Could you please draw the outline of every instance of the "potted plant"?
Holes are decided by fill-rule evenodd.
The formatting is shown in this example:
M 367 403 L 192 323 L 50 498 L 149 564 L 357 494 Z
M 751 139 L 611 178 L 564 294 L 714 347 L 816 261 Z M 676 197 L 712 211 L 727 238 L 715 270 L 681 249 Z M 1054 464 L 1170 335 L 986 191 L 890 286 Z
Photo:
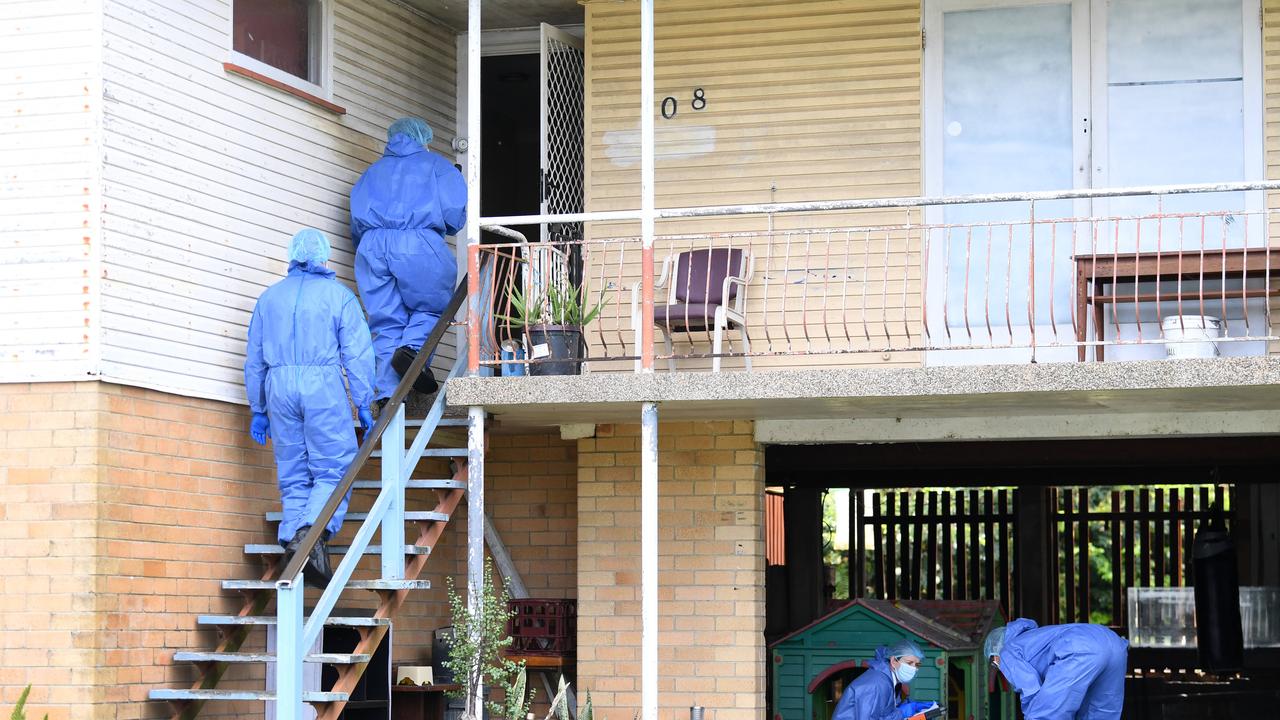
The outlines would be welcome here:
M 594 306 L 586 302 L 586 290 L 569 282 L 549 284 L 543 295 L 526 295 L 523 288 L 513 288 L 509 295 L 510 306 L 515 314 L 511 316 L 500 316 L 512 329 L 523 330 L 528 339 L 527 356 L 532 362 L 529 369 L 529 375 L 575 375 L 580 373 L 585 349 L 582 329 L 598 317 L 608 299 L 603 292 Z

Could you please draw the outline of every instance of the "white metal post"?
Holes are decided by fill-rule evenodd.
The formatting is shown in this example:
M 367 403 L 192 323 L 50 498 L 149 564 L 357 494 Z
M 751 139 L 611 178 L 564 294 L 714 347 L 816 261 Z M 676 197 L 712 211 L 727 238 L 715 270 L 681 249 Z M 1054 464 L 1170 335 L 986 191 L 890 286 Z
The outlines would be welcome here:
M 468 426 L 467 537 L 468 604 L 474 613 L 482 601 L 484 558 L 485 518 L 484 509 L 484 466 L 485 436 L 484 432 L 485 414 L 483 407 L 473 407 L 468 410 L 469 422 Z M 474 690 L 470 705 L 479 713 L 483 712 L 484 688 L 478 685 Z M 473 631 L 479 632 L 478 625 Z
M 479 374 L 482 309 L 480 305 L 480 250 L 481 226 L 480 215 L 481 179 L 480 175 L 481 153 L 481 86 L 482 0 L 468 0 L 467 73 L 467 148 L 466 156 L 467 210 L 466 240 L 467 246 L 468 309 L 467 314 L 468 374 L 474 376 Z
M 469 220 L 467 227 L 469 290 L 469 315 L 468 328 L 470 339 L 468 370 L 470 375 L 478 375 L 480 354 L 479 342 L 481 317 L 479 277 L 480 218 L 481 89 L 482 0 L 468 0 L 468 93 L 467 213 Z M 467 541 L 468 607 L 474 613 L 479 609 L 483 587 L 484 550 L 484 408 L 471 406 L 468 411 L 468 479 L 467 483 L 468 511 Z M 478 718 L 484 715 L 485 688 L 478 682 L 467 703 Z
M 641 717 L 645 720 L 658 720 L 658 545 L 657 404 L 646 401 L 641 408 L 642 479 L 641 490 L 642 611 Z M 641 0 L 641 212 L 642 266 L 642 347 L 638 348 L 643 372 L 654 372 L 654 289 L 655 175 L 654 101 L 655 97 L 654 62 L 654 0 Z
M 641 695 L 643 720 L 658 720 L 658 529 L 658 412 L 656 402 L 645 402 L 641 409 L 641 541 L 642 563 L 642 674 Z
M 642 248 L 641 287 L 641 347 L 637 349 L 643 372 L 653 372 L 654 364 L 654 244 L 656 200 L 655 195 L 655 146 L 654 109 L 655 91 L 654 68 L 654 0 L 641 0 L 641 230 Z
M 404 522 L 405 503 L 404 474 L 405 447 L 405 406 L 402 402 L 398 407 L 392 420 L 381 437 L 381 476 L 382 492 L 390 494 L 390 503 L 381 523 L 381 536 L 382 550 L 381 554 L 382 578 L 390 580 L 403 579 L 405 570 L 405 530 Z
M 297 578 L 279 580 L 276 585 L 277 593 L 276 716 L 278 720 L 303 720 L 304 710 L 302 697 L 303 689 L 303 663 L 306 650 L 303 640 L 304 598 L 304 589 L 301 572 Z

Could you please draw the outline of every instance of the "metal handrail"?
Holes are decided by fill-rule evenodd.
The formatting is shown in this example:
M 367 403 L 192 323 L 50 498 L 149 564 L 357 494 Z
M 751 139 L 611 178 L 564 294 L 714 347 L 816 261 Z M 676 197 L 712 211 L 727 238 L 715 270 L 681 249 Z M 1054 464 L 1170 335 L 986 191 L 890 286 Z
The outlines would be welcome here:
M 336 512 L 342 500 L 351 489 L 359 473 L 372 455 L 376 446 L 407 397 L 416 378 L 440 343 L 451 324 L 446 318 L 453 318 L 467 298 L 467 278 L 464 274 L 448 305 L 425 342 L 381 413 L 373 429 L 365 433 L 358 452 L 297 549 L 279 576 L 278 586 L 289 587 L 297 580 L 311 551 L 319 541 L 327 524 Z
M 1218 183 L 998 193 L 942 196 L 922 196 L 824 201 L 663 208 L 652 211 L 655 219 L 666 219 L 845 210 L 863 210 L 1015 202 L 1039 202 L 1056 200 L 1097 199 L 1125 197 L 1256 191 L 1280 191 L 1280 180 Z M 487 224 L 518 225 L 582 222 L 638 220 L 644 215 L 641 210 L 621 210 L 535 215 L 482 217 L 480 222 Z

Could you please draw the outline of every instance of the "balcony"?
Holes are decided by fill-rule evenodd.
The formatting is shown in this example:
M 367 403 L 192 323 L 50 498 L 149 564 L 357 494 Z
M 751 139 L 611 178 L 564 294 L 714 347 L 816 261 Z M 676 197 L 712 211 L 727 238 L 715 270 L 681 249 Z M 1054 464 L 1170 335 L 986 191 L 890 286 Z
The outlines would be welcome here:
M 470 350 L 482 375 L 542 375 L 551 365 L 538 325 L 562 325 L 564 296 L 594 313 L 582 331 L 583 374 L 568 378 L 508 377 L 483 383 L 487 393 L 545 392 L 603 402 L 645 398 L 707 404 L 771 403 L 773 413 L 815 412 L 811 399 L 878 398 L 898 411 L 925 396 L 930 407 L 955 394 L 1017 397 L 1021 393 L 1055 393 L 1090 407 L 1088 396 L 1127 390 L 1180 390 L 1267 385 L 1280 375 L 1269 354 L 1274 334 L 1271 298 L 1280 293 L 1280 256 L 1268 242 L 1274 215 L 1263 194 L 1273 183 L 1237 184 L 931 198 L 906 198 L 838 203 L 661 211 L 651 252 L 629 228 L 557 225 L 549 235 L 576 239 L 530 243 L 514 232 L 473 250 L 481 271 L 474 296 L 483 321 L 472 326 Z M 838 402 L 824 412 L 837 416 L 856 408 Z M 642 270 L 652 262 L 653 282 L 646 286 Z M 511 404 L 529 404 L 533 396 L 510 397 Z

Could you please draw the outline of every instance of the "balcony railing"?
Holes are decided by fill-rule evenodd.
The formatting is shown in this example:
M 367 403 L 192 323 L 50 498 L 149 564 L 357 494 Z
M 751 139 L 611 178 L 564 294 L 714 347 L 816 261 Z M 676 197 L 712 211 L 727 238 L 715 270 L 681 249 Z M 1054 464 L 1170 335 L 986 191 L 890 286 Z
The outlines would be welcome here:
M 1280 271 L 1280 247 L 1274 253 L 1269 238 L 1274 215 L 1263 194 L 1277 183 L 859 201 L 819 205 L 739 207 L 730 212 L 674 211 L 659 223 L 655 241 L 654 354 L 659 369 L 770 368 L 841 364 L 940 364 L 1119 360 L 1210 355 L 1264 354 L 1274 339 L 1270 301 L 1280 290 L 1273 276 Z M 639 365 L 645 292 L 641 284 L 642 247 L 639 237 L 593 224 L 580 242 L 527 242 L 516 233 L 473 250 L 494 259 L 480 284 L 483 323 L 474 349 L 481 365 L 519 372 L 547 362 L 537 326 L 566 324 L 563 309 L 568 299 L 597 313 L 584 328 L 582 343 L 589 370 L 629 370 Z

